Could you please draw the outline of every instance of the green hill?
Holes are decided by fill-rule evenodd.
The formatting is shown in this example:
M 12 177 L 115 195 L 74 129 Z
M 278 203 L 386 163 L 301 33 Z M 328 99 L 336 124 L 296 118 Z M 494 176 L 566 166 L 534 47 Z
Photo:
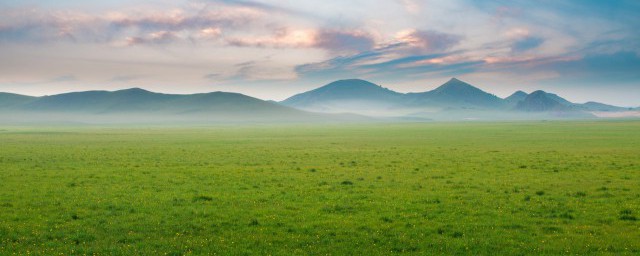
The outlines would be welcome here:
M 66 93 L 57 95 L 38 97 L 33 97 L 11 94 L 0 94 L 0 113 L 4 122 L 50 122 L 127 123 L 180 123 L 184 122 L 195 123 L 244 122 L 317 122 L 359 120 L 368 119 L 363 117 L 354 115 L 333 115 L 307 112 L 236 93 L 218 92 L 184 95 L 156 93 L 137 88 L 116 91 L 93 91 Z
M 491 109 L 497 109 L 505 106 L 504 100 L 492 94 L 487 93 L 480 89 L 455 78 L 453 78 L 439 87 L 431 91 L 420 93 L 413 93 L 407 94 L 407 97 L 412 106 L 427 106 L 449 108 L 468 108 Z

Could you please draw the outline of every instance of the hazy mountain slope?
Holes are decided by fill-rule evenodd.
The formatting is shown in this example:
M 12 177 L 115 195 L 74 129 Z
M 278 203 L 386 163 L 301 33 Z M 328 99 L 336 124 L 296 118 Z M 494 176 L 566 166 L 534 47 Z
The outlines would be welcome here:
M 571 110 L 571 106 L 563 103 L 559 101 L 557 95 L 544 92 L 544 91 L 539 90 L 534 92 L 533 92 L 526 97 L 516 105 L 516 110 L 531 112 L 557 111 L 567 111 Z
M 509 96 L 504 99 L 507 105 L 512 108 L 516 106 L 519 102 L 525 99 L 528 95 L 528 94 L 520 90 L 513 93 L 513 94 Z
M 122 90 L 112 92 L 106 91 L 97 91 L 75 92 L 41 97 L 24 106 L 22 109 L 34 111 L 54 111 L 77 112 L 99 113 L 122 112 L 158 111 L 168 107 L 167 102 L 181 96 L 177 95 L 170 95 L 151 92 L 137 88 Z
M 403 94 L 388 89 L 364 80 L 356 79 L 336 81 L 316 89 L 295 95 L 281 102 L 281 104 L 305 110 L 322 112 L 337 113 L 347 112 L 365 114 L 376 114 L 387 113 L 403 102 Z
M 26 104 L 38 98 L 34 97 L 22 95 L 9 93 L 0 93 L 0 108 L 9 108 L 18 107 L 22 105 Z
M 606 109 L 608 111 L 622 111 L 624 109 L 597 103 L 575 104 L 555 94 L 539 91 L 529 94 L 519 90 L 505 99 L 496 96 L 455 78 L 448 81 L 434 90 L 424 92 L 401 94 L 360 79 L 343 80 L 337 81 L 316 89 L 293 96 L 280 103 L 284 105 L 310 111 L 334 113 L 354 113 L 373 116 L 388 117 L 398 117 L 415 120 L 444 119 L 505 119 L 520 118 L 516 115 L 522 115 L 522 118 L 548 118 L 543 112 L 550 112 L 554 118 L 584 116 L 579 112 L 584 112 L 588 116 L 587 112 Z
M 297 106 L 311 105 L 320 103 L 325 101 L 348 100 L 391 101 L 392 100 L 397 100 L 403 95 L 401 94 L 364 80 L 356 79 L 350 79 L 346 80 L 339 80 L 328 84 L 319 88 L 303 93 L 295 95 L 281 102 L 286 105 Z
M 597 112 L 624 112 L 630 109 L 593 102 L 582 104 L 575 104 L 555 94 L 539 91 L 529 94 L 519 91 L 504 99 L 498 97 L 457 79 L 453 78 L 434 90 L 418 93 L 399 93 L 360 79 L 339 80 L 313 90 L 293 96 L 281 102 L 265 101 L 237 93 L 217 92 L 183 95 L 156 93 L 137 88 L 115 91 L 93 91 L 66 93 L 52 96 L 34 97 L 0 92 L 0 121 L 9 120 L 24 120 L 27 115 L 33 120 L 40 119 L 103 122 L 175 121 L 203 122 L 248 121 L 312 121 L 338 120 L 342 121 L 371 119 L 362 116 L 386 118 L 390 120 L 496 120 L 588 117 Z
M 105 91 L 92 91 L 68 93 L 38 98 L 20 108 L 24 110 L 39 111 L 53 111 L 99 113 L 103 114 L 129 112 L 155 112 L 178 113 L 212 112 L 239 112 L 248 111 L 252 113 L 263 112 L 276 112 L 280 111 L 291 112 L 301 112 L 297 110 L 236 93 L 217 92 L 187 95 L 176 95 L 156 93 L 136 88 L 111 92 Z
M 219 92 L 187 95 L 181 95 L 176 99 L 172 100 L 171 104 L 175 106 L 174 110 L 186 113 L 235 113 L 258 114 L 300 114 L 305 112 L 299 110 L 281 105 L 273 102 L 265 101 L 237 93 Z
M 554 94 L 538 90 L 530 94 L 523 100 L 518 103 L 515 109 L 521 111 L 525 112 L 529 115 L 538 118 L 549 118 L 572 119 L 595 118 L 596 116 L 591 113 L 584 111 L 575 105 Z
M 593 111 L 610 112 L 629 111 L 633 109 L 627 108 L 614 106 L 606 104 L 595 102 L 586 102 L 588 103 L 581 104 L 577 104 L 577 108 L 587 111 Z
M 93 91 L 69 93 L 40 97 L 17 96 L 11 95 L 11 98 L 28 99 L 17 105 L 13 104 L 9 107 L 0 107 L 0 121 L 7 122 L 63 122 L 96 123 L 188 123 L 252 122 L 301 122 L 350 121 L 355 120 L 366 121 L 372 119 L 361 116 L 353 115 L 338 115 L 311 113 L 236 93 L 217 92 L 187 95 L 177 95 L 156 93 L 136 88 L 111 92 L 107 91 Z M 9 98 L 8 94 L 1 94 L 2 99 Z
M 492 94 L 482 91 L 482 90 L 455 78 L 453 78 L 439 87 L 431 91 L 420 93 L 409 93 L 406 97 L 411 106 L 428 106 L 452 108 L 468 108 L 491 109 L 501 108 L 505 106 L 504 100 Z
M 574 105 L 575 104 L 571 102 L 557 95 L 557 94 L 545 92 L 546 96 L 547 97 L 554 100 L 559 103 L 563 105 L 568 106 Z

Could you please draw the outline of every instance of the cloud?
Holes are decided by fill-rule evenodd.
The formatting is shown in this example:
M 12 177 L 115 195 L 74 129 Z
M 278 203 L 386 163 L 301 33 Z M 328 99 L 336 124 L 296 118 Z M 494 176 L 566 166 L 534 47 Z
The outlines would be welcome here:
M 366 32 L 358 30 L 310 29 L 300 29 L 280 28 L 273 31 L 272 35 L 262 36 L 247 36 L 231 38 L 227 39 L 227 43 L 232 46 L 241 47 L 274 48 L 314 48 L 325 49 L 332 53 L 352 53 L 370 50 L 375 45 L 375 41 L 372 35 Z
M 399 78 L 404 76 L 425 75 L 437 72 L 451 72 L 453 68 L 462 68 L 462 73 L 469 72 L 472 66 L 477 66 L 483 64 L 483 60 L 474 60 L 461 56 L 462 52 L 446 52 L 462 41 L 462 36 L 430 30 L 409 29 L 398 32 L 393 40 L 385 44 L 376 43 L 372 35 L 364 33 L 355 37 L 349 34 L 339 36 L 329 44 L 324 45 L 326 49 L 344 50 L 347 54 L 324 61 L 299 65 L 295 69 L 299 76 L 308 78 L 335 77 L 375 77 L 388 76 L 392 78 Z M 338 48 L 345 44 L 357 47 L 343 49 Z M 362 44 L 352 43 L 353 40 L 357 41 L 362 40 Z M 331 35 L 326 38 L 333 38 Z
M 220 77 L 221 77 L 221 74 L 217 73 L 208 73 L 210 74 L 206 74 L 202 77 L 208 80 L 215 80 Z
M 135 10 L 124 10 L 99 14 L 91 14 L 79 11 L 60 11 L 35 8 L 26 9 L 22 8 L 9 8 L 0 12 L 0 43 L 7 42 L 48 43 L 54 41 L 65 41 L 81 43 L 104 43 L 125 42 L 124 45 L 130 45 L 167 43 L 186 39 L 195 40 L 207 40 L 216 39 L 223 34 L 224 29 L 251 31 L 253 25 L 266 17 L 266 12 L 259 10 L 245 7 L 225 6 L 216 6 L 209 9 L 176 8 L 168 11 L 155 9 Z
M 96 19 L 86 14 L 80 12 L 66 11 L 54 11 L 48 12 L 35 8 L 8 8 L 0 11 L 0 38 L 0 42 L 24 42 L 45 43 L 49 41 L 60 40 L 76 41 L 78 39 L 76 35 L 77 31 L 83 31 L 84 34 L 90 35 L 94 38 L 99 37 L 94 32 L 92 28 L 96 25 Z
M 272 34 L 264 36 L 251 36 L 247 35 L 238 37 L 231 37 L 226 40 L 227 44 L 231 46 L 242 47 L 272 48 L 304 48 L 313 47 L 315 43 L 315 39 L 316 31 L 309 29 L 299 29 L 279 28 L 271 32 Z
M 540 37 L 528 36 L 515 41 L 511 46 L 511 51 L 517 53 L 522 52 L 537 48 L 542 45 L 545 41 L 546 40 Z
M 417 0 L 397 0 L 398 3 L 402 5 L 407 12 L 414 15 L 419 13 L 420 11 L 420 6 Z
M 557 61 L 537 68 L 552 69 L 568 77 L 578 78 L 585 77 L 597 77 L 601 80 L 632 79 L 640 79 L 640 57 L 637 52 L 625 51 L 621 51 L 613 53 L 604 53 L 587 55 L 579 59 L 563 61 Z
M 251 81 L 272 81 L 291 80 L 297 78 L 297 74 L 287 67 L 273 65 L 272 61 L 268 58 L 255 60 L 238 63 L 234 65 L 236 71 L 228 72 L 223 72 L 209 73 L 204 75 L 203 78 L 210 81 L 224 82 Z
M 463 37 L 462 36 L 430 30 L 409 29 L 398 32 L 396 36 L 397 40 L 405 44 L 411 53 L 428 53 L 441 52 L 449 49 L 459 44 Z
M 363 77 L 382 79 L 394 79 L 405 80 L 415 76 L 452 75 L 466 74 L 481 67 L 486 63 L 482 60 L 475 60 L 462 56 L 463 52 L 434 53 L 432 54 L 418 55 L 406 54 L 404 43 L 399 43 L 376 48 L 371 50 L 351 55 L 336 57 L 325 61 L 300 65 L 296 67 L 296 71 L 300 77 L 311 78 L 336 77 L 342 78 Z
M 353 52 L 360 52 L 372 49 L 375 44 L 373 37 L 371 34 L 361 31 L 356 30 L 354 31 L 338 30 L 324 29 L 319 31 L 315 36 L 315 41 L 313 46 L 331 51 L 336 53 Z
M 237 28 L 247 26 L 267 14 L 258 10 L 244 8 L 228 7 L 221 6 L 216 9 L 195 10 L 175 9 L 171 11 L 146 11 L 135 13 L 113 13 L 106 18 L 112 28 L 119 30 L 132 28 L 144 31 L 156 31 L 160 30 L 179 31 L 200 31 L 204 29 L 225 27 L 232 28 Z
M 296 66 L 295 69 L 296 73 L 307 76 L 312 76 L 315 74 L 319 74 L 322 76 L 329 74 L 352 70 L 365 63 L 375 62 L 385 57 L 384 48 L 368 51 L 366 51 L 354 54 L 335 57 L 324 61 L 313 63 L 308 63 Z
M 175 33 L 168 31 L 160 31 L 151 33 L 143 37 L 138 36 L 134 37 L 128 37 L 126 40 L 126 45 L 132 46 L 135 45 L 140 45 L 155 44 L 153 45 L 166 44 L 171 43 L 180 39 Z

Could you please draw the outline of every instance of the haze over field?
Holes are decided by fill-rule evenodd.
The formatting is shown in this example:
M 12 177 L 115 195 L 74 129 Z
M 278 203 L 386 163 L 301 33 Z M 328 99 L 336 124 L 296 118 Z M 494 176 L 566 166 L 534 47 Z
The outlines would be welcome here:
M 308 1 L 239 0 L 128 1 L 114 0 L 94 2 L 75 0 L 55 1 L 3 0 L 0 6 L 0 91 L 35 96 L 94 90 L 114 91 L 136 87 L 160 93 L 187 94 L 220 91 L 240 93 L 264 100 L 280 101 L 338 80 L 357 78 L 373 82 L 399 93 L 431 91 L 454 77 L 504 99 L 519 89 L 528 93 L 540 90 L 557 94 L 572 102 L 581 103 L 592 101 L 623 107 L 640 107 L 640 38 L 638 34 L 640 5 L 637 1 L 472 1 L 468 0 L 436 1 L 396 0 L 372 1 L 367 0 L 326 2 Z

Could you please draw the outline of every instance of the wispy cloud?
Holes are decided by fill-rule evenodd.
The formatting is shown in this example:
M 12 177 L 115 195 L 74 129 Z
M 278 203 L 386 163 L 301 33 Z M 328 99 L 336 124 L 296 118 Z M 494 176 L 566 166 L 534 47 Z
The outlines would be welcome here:
M 540 46 L 544 43 L 545 39 L 538 37 L 524 37 L 526 38 L 519 39 L 513 43 L 511 48 L 513 52 L 520 53 L 518 52 L 523 52 L 529 50 L 534 49 Z
M 341 53 L 346 52 L 357 52 L 366 51 L 372 49 L 375 44 L 375 41 L 372 35 L 363 31 L 349 31 L 341 30 L 321 29 L 316 35 L 313 46 L 329 50 L 329 51 Z
M 405 44 L 410 52 L 416 54 L 439 52 L 447 50 L 460 43 L 463 38 L 462 36 L 458 35 L 431 30 L 408 29 L 401 31 L 396 35 L 396 39 Z

